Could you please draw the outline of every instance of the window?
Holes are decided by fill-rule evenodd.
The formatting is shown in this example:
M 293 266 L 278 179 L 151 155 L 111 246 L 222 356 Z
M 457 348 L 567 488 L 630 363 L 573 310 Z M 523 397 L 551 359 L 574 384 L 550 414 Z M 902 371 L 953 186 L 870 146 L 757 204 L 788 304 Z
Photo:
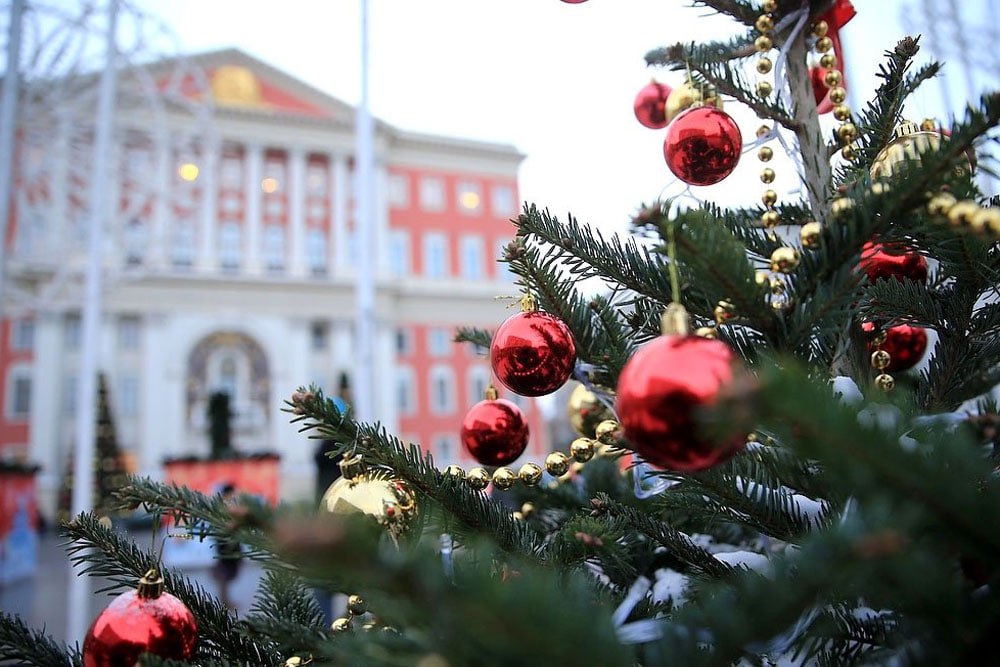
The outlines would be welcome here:
M 82 331 L 80 315 L 75 314 L 67 314 L 64 320 L 64 344 L 69 349 L 78 349 L 81 343 Z
M 31 406 L 31 394 L 32 384 L 30 368 L 26 366 L 13 366 L 9 372 L 7 379 L 7 398 L 6 414 L 9 418 L 21 420 L 30 416 Z
M 458 209 L 462 212 L 468 214 L 478 214 L 482 209 L 482 194 L 480 184 L 470 181 L 463 181 L 458 184 L 456 193 Z
M 121 378 L 119 397 L 119 406 L 122 417 L 133 417 L 139 414 L 140 385 L 139 378 L 133 375 L 128 375 Z
M 491 206 L 493 214 L 498 217 L 507 217 L 516 214 L 516 207 L 513 188 L 508 185 L 493 185 L 491 192 Z
M 489 384 L 490 378 L 490 373 L 487 368 L 480 366 L 473 366 L 468 371 L 467 381 L 468 397 L 468 404 L 470 407 L 483 400 L 485 391 Z
M 78 380 L 76 375 L 69 375 L 64 379 L 63 388 L 63 399 L 62 403 L 64 415 L 73 416 L 76 412 L 78 387 Z
M 242 207 L 241 196 L 234 194 L 227 194 L 221 197 L 220 207 L 222 212 L 228 215 L 236 215 L 241 211 Z
M 311 349 L 317 352 L 321 352 L 327 350 L 329 335 L 329 326 L 327 322 L 320 321 L 316 321 L 311 324 L 310 333 Z
M 140 347 L 141 335 L 141 322 L 138 316 L 127 315 L 119 317 L 117 325 L 117 341 L 119 349 L 126 350 L 135 350 Z
M 424 273 L 427 278 L 442 278 L 447 276 L 447 239 L 443 234 L 437 233 L 429 233 L 424 236 L 423 242 L 424 260 Z
M 391 276 L 400 277 L 409 275 L 410 271 L 410 244 L 409 233 L 404 230 L 392 229 L 389 235 L 389 259 Z
M 451 336 L 449 330 L 440 328 L 432 328 L 428 330 L 428 352 L 434 356 L 449 356 L 451 349 Z
M 220 264 L 223 269 L 236 269 L 240 266 L 242 246 L 242 232 L 241 227 L 238 223 L 232 222 L 227 222 L 221 225 L 219 233 L 219 246 Z
M 239 157 L 226 157 L 222 160 L 220 176 L 221 185 L 225 187 L 234 188 L 241 187 L 243 178 L 242 161 Z
M 126 224 L 124 231 L 124 247 L 126 260 L 126 264 L 134 266 L 142 263 L 145 255 L 148 243 L 148 235 L 146 225 L 139 219 L 134 218 Z
M 514 274 L 509 270 L 509 265 L 506 261 L 502 261 L 506 254 L 506 250 L 509 240 L 501 239 L 496 242 L 496 278 L 501 281 L 510 283 L 514 281 Z
M 33 349 L 34 343 L 34 320 L 27 318 L 20 318 L 13 321 L 11 327 L 11 350 L 29 350 Z
M 436 177 L 424 176 L 420 182 L 420 205 L 422 209 L 430 211 L 440 211 L 445 209 L 444 183 L 440 178 Z
M 195 230 L 194 225 L 188 222 L 181 222 L 175 227 L 172 252 L 172 261 L 175 267 L 189 267 L 193 264 L 195 253 Z
M 282 185 L 285 181 L 285 166 L 284 162 L 273 160 L 268 160 L 265 164 L 263 178 L 261 182 L 261 188 L 264 192 L 269 194 L 278 192 L 282 189 Z
M 434 437 L 434 449 L 433 454 L 436 464 L 443 466 L 453 464 L 458 458 L 457 444 L 454 436 L 446 434 L 441 434 Z
M 400 366 L 397 370 L 397 408 L 400 414 L 405 415 L 410 415 L 416 413 L 417 409 L 417 398 L 415 389 L 414 374 L 412 368 L 405 366 Z
M 481 280 L 484 276 L 484 256 L 483 241 L 481 237 L 475 236 L 466 236 L 461 239 L 461 250 L 460 254 L 461 268 L 461 274 L 463 278 L 471 280 Z
M 389 202 L 391 207 L 399 209 L 408 208 L 410 204 L 409 185 L 409 179 L 406 173 L 390 173 L 388 179 Z
M 327 207 L 325 202 L 321 200 L 309 202 L 307 209 L 307 218 L 314 221 L 321 221 L 325 219 L 327 214 Z
M 308 265 L 311 273 L 315 276 L 321 276 L 327 274 L 327 253 L 326 234 L 322 229 L 316 228 L 310 228 L 307 235 L 306 242 L 306 247 Z
M 266 225 L 264 229 L 263 249 L 263 253 L 267 269 L 270 271 L 279 271 L 284 268 L 285 252 L 285 232 L 283 227 L 279 225 Z
M 436 366 L 431 369 L 429 377 L 430 381 L 430 394 L 431 412 L 440 416 L 455 413 L 455 383 L 453 370 L 446 366 Z
M 285 204 L 283 199 L 279 197 L 273 197 L 271 198 L 267 198 L 264 203 L 264 216 L 272 218 L 278 218 L 284 215 L 285 211 Z
M 412 339 L 409 329 L 397 328 L 395 333 L 396 343 L 396 351 L 398 356 L 405 356 L 412 353 Z
M 306 187 L 308 195 L 319 196 L 325 196 L 327 193 L 327 170 L 324 164 L 318 163 L 310 163 L 307 169 L 306 180 Z

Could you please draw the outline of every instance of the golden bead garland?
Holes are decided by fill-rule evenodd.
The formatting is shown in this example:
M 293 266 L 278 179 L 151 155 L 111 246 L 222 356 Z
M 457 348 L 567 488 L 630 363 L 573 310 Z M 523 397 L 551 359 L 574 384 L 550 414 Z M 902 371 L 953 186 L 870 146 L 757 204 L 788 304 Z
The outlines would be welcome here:
M 888 351 L 881 349 L 887 338 L 886 331 L 880 331 L 872 341 L 874 349 L 871 356 L 871 365 L 876 373 L 875 382 L 877 387 L 886 392 L 892 391 L 895 387 L 895 378 L 886 371 L 891 363 L 891 356 Z
M 957 229 L 968 231 L 981 236 L 1000 237 L 1000 208 L 992 207 L 983 207 L 972 200 L 959 200 L 949 192 L 942 192 L 930 198 L 926 208 L 929 215 L 936 220 Z
M 835 133 L 841 145 L 841 154 L 844 159 L 851 160 L 854 156 L 854 151 L 850 144 L 857 138 L 858 130 L 851 118 L 851 112 L 846 103 L 847 95 L 846 90 L 843 86 L 843 75 L 837 67 L 836 56 L 832 53 L 833 45 L 832 39 L 828 35 L 829 27 L 826 21 L 821 20 L 814 23 L 811 28 L 812 35 L 816 38 L 815 50 L 820 56 L 820 67 L 825 70 L 823 77 L 824 83 L 830 88 L 829 97 L 834 106 L 832 111 L 835 119 L 841 122 Z
M 354 627 L 354 620 L 368 613 L 368 609 L 367 602 L 359 595 L 353 594 L 348 596 L 347 605 L 347 615 L 336 619 L 331 624 L 330 629 L 333 634 L 340 634 L 351 631 Z M 380 628 L 391 631 L 392 629 L 387 626 L 381 626 L 373 617 L 362 626 L 363 631 L 371 631 Z

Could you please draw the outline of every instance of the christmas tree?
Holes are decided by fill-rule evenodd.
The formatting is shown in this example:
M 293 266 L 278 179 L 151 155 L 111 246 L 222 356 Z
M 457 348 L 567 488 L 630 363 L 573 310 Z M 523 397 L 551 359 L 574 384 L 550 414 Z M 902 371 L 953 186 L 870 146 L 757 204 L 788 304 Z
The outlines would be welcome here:
M 866 105 L 850 109 L 838 66 L 837 32 L 854 10 L 847 1 L 705 0 L 699 3 L 733 18 L 736 35 L 729 42 L 678 44 L 647 53 L 649 65 L 675 72 L 675 86 L 655 85 L 636 98 L 636 117 L 665 131 L 664 157 L 674 175 L 689 185 L 714 186 L 728 177 L 739 159 L 760 161 L 761 202 L 741 209 L 675 201 L 644 204 L 635 217 L 632 238 L 608 238 L 572 216 L 562 219 L 530 203 L 516 220 L 518 235 L 502 257 L 524 288 L 523 310 L 489 332 L 467 328 L 456 339 L 487 349 L 497 381 L 522 395 L 545 395 L 573 378 L 583 386 L 570 405 L 580 436 L 544 461 L 524 463 L 515 469 L 526 435 L 519 409 L 490 390 L 462 423 L 462 440 L 484 466 L 465 471 L 453 465 L 442 471 L 419 446 L 406 445 L 378 425 L 359 422 L 317 387 L 303 387 L 287 400 L 288 416 L 312 436 L 333 442 L 344 476 L 330 485 L 318 513 L 306 515 L 244 499 L 236 504 L 136 478 L 117 493 L 121 507 L 161 511 L 209 526 L 214 537 L 238 540 L 266 571 L 253 611 L 243 619 L 175 571 L 149 572 L 156 559 L 89 513 L 64 526 L 73 558 L 124 592 L 82 648 L 84 665 L 149 648 L 142 665 L 582 665 L 983 664 L 1000 627 L 1000 485 L 995 474 L 998 406 L 988 397 L 1000 380 L 1000 210 L 975 180 L 990 164 L 976 164 L 976 146 L 993 139 L 1000 118 L 1000 95 L 971 101 L 963 116 L 944 123 L 908 123 L 901 117 L 907 96 L 939 72 L 940 64 L 918 64 L 919 39 L 904 38 L 885 53 L 880 85 Z M 0 657 L 40 665 L 82 661 L 79 647 L 65 647 L 9 616 L 0 619 Z M 112 644 L 120 599 L 152 623 L 155 608 L 171 642 Z M 350 595 L 344 614 L 330 624 L 312 591 Z M 774 184 L 780 170 L 798 171 L 802 196 L 781 195 Z M 730 106 L 747 105 L 760 117 L 760 127 L 740 127 L 726 111 Z M 600 278 L 607 290 L 585 292 L 583 283 Z

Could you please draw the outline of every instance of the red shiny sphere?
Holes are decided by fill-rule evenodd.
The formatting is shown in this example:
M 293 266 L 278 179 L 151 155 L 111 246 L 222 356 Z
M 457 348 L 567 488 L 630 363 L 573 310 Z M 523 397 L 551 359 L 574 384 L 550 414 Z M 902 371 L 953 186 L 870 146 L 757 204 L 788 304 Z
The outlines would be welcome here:
M 665 106 L 667 98 L 671 92 L 671 88 L 665 84 L 652 81 L 641 89 L 636 96 L 634 102 L 634 112 L 637 119 L 643 126 L 653 129 L 660 129 L 666 127 L 668 123 Z
M 712 442 L 699 434 L 694 414 L 698 408 L 713 404 L 720 389 L 732 380 L 736 358 L 730 348 L 721 341 L 691 336 L 666 335 L 655 339 L 638 350 L 625 365 L 619 377 L 615 409 L 627 440 L 635 451 L 652 464 L 682 472 L 694 472 L 706 469 L 728 459 L 744 446 L 746 438 L 741 435 L 722 442 Z
M 674 118 L 668 127 L 663 149 L 666 162 L 672 173 L 685 182 L 692 185 L 710 185 L 720 182 L 732 172 L 738 163 L 742 146 L 741 133 L 735 121 L 725 112 L 714 107 L 698 106 L 686 110 Z
M 539 396 L 551 393 L 563 385 L 569 377 L 575 363 L 576 351 L 575 344 L 568 328 L 560 319 L 538 310 L 515 314 L 502 323 L 493 336 L 490 352 L 492 369 L 499 382 L 512 391 L 522 396 Z
M 817 66 L 810 68 L 810 78 L 814 94 L 814 98 L 817 105 L 817 112 L 821 115 L 832 111 L 834 106 L 829 97 L 830 88 L 826 83 L 824 79 L 827 69 Z
M 885 370 L 889 372 L 906 371 L 917 365 L 923 357 L 928 345 L 928 337 L 924 328 L 906 324 L 902 324 L 886 328 L 886 338 L 884 343 L 876 348 L 870 341 L 868 345 L 869 352 L 873 352 L 877 349 L 885 350 L 890 356 L 890 364 Z M 866 322 L 861 325 L 864 333 L 870 336 L 875 332 L 874 323 Z
M 863 246 L 860 261 L 860 266 L 872 283 L 881 279 L 895 278 L 899 280 L 909 279 L 920 282 L 926 281 L 928 274 L 928 264 L 926 259 L 918 253 L 901 247 L 889 247 L 869 241 Z
M 84 641 L 82 654 L 84 667 L 122 667 L 135 665 L 142 653 L 149 653 L 165 658 L 188 660 L 193 656 L 197 639 L 197 627 L 193 614 L 179 599 L 168 593 L 162 593 L 156 598 L 140 597 L 137 591 L 130 591 L 117 596 L 96 619 L 88 632 Z
M 483 465 L 498 466 L 510 464 L 520 456 L 527 446 L 529 435 L 529 427 L 517 405 L 505 399 L 488 399 L 479 402 L 470 409 L 463 420 L 461 431 L 461 439 L 467 450 L 474 459 Z

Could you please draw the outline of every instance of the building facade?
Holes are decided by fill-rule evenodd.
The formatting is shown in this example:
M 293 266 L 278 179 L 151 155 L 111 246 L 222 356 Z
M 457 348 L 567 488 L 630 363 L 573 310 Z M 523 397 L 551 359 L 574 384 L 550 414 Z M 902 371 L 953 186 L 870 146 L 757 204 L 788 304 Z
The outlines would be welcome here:
M 228 50 L 192 57 L 186 70 L 164 61 L 120 79 L 111 172 L 106 184 L 111 203 L 105 238 L 99 369 L 108 379 L 120 444 L 136 473 L 160 479 L 164 458 L 208 454 L 206 403 L 212 391 L 227 391 L 234 409 L 233 442 L 242 453 L 273 451 L 281 455 L 283 498 L 312 497 L 314 443 L 298 432 L 281 408 L 298 386 L 315 383 L 334 396 L 342 379 L 355 374 L 354 331 L 356 241 L 353 194 L 354 109 L 240 51 Z M 519 212 L 517 173 L 523 156 L 510 146 L 415 134 L 376 122 L 376 404 L 378 419 L 392 432 L 433 452 L 438 465 L 471 463 L 458 440 L 462 416 L 481 397 L 490 377 L 488 361 L 471 346 L 452 343 L 457 326 L 495 327 L 511 313 L 495 296 L 516 294 L 510 275 L 497 259 L 515 231 L 509 220 Z M 75 112 L 30 113 L 20 123 L 0 341 L 0 455 L 39 463 L 40 511 L 52 517 L 56 490 L 72 456 L 75 419 L 94 416 L 76 404 L 81 332 L 82 282 L 94 119 L 92 105 L 80 104 Z M 536 460 L 548 449 L 538 408 L 531 400 L 512 397 L 521 404 L 533 429 L 526 457 Z

